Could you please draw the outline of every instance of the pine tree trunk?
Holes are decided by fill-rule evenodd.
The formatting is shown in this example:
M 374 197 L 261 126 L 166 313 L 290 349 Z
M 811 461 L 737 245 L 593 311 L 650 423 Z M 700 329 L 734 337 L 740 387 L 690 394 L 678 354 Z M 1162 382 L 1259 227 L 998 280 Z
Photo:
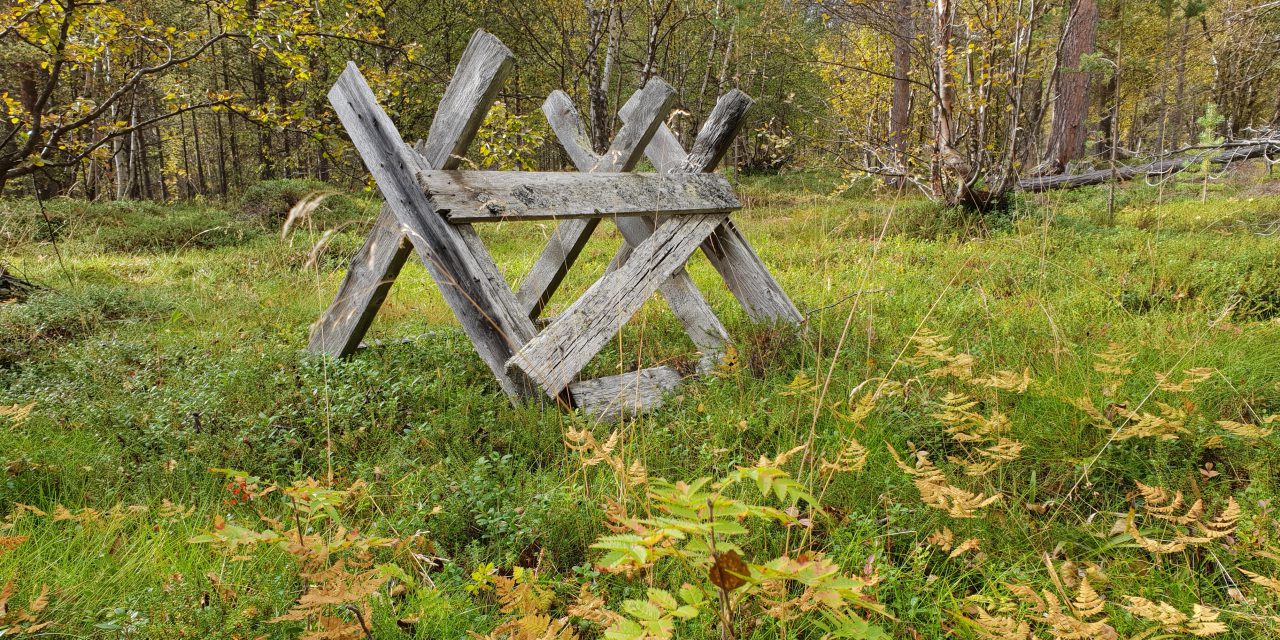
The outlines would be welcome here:
M 1183 112 L 1185 95 L 1187 36 L 1190 19 L 1184 17 L 1180 38 L 1177 68 L 1177 74 L 1173 112 L 1169 129 L 1170 141 L 1170 149 L 1175 150 L 1181 146 L 1181 137 L 1184 126 L 1184 116 Z
M 911 43 L 914 38 L 914 25 L 911 0 L 896 0 L 895 13 L 896 27 L 893 35 L 894 47 L 891 55 L 894 79 L 893 78 L 889 130 L 889 138 L 894 152 L 897 169 L 904 170 L 907 163 L 907 147 L 910 122 L 911 90 L 909 79 L 911 68 Z M 890 186 L 900 186 L 904 179 L 900 177 L 890 176 L 887 181 Z
M 1047 154 L 1040 173 L 1050 175 L 1063 172 L 1069 163 L 1083 154 L 1087 131 L 1089 73 L 1080 70 L 1081 57 L 1094 51 L 1098 18 L 1098 8 L 1095 0 L 1075 0 L 1064 29 L 1058 73 Z

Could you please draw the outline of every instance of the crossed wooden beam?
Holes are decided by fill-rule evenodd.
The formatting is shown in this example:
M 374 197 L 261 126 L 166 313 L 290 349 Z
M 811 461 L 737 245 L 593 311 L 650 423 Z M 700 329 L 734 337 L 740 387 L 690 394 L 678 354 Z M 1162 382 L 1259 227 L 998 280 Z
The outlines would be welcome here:
M 426 141 L 409 148 L 380 106 L 355 64 L 349 63 L 328 96 L 386 201 L 370 234 L 354 258 L 333 302 L 313 326 L 308 350 L 342 357 L 355 351 L 411 251 L 415 250 L 481 356 L 512 400 L 545 393 L 565 404 L 598 414 L 621 415 L 656 406 L 681 377 L 669 367 L 656 367 L 593 380 L 575 381 L 582 369 L 655 292 L 660 292 L 708 363 L 721 354 L 730 338 L 683 266 L 700 246 L 753 321 L 799 323 L 802 317 L 728 216 L 740 206 L 726 180 L 711 173 L 731 144 L 752 101 L 736 89 L 721 97 L 687 154 L 664 122 L 674 102 L 674 89 L 653 78 L 619 110 L 623 125 L 605 154 L 592 154 L 580 116 L 568 96 L 559 90 L 549 95 L 542 109 L 579 173 L 455 171 L 512 66 L 513 55 L 496 37 L 479 30 L 473 36 L 442 99 Z M 552 237 L 517 291 L 512 292 L 471 223 L 488 220 L 560 219 Z M 535 323 L 602 218 L 612 219 L 626 240 L 607 273 L 540 331 Z M 657 169 L 656 174 L 628 174 L 645 154 Z

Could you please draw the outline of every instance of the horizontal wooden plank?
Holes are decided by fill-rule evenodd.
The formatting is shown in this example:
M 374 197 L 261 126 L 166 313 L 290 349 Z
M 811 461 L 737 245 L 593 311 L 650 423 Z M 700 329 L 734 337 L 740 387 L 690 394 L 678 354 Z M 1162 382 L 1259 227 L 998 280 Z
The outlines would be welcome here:
M 716 174 L 669 174 L 463 171 L 427 170 L 418 173 L 419 183 L 441 213 L 453 224 L 510 220 L 538 220 L 584 218 L 605 218 L 654 214 L 679 215 L 726 212 L 738 209 L 741 205 L 726 178 Z
M 651 411 L 661 406 L 667 394 L 674 390 L 681 382 L 681 375 L 669 366 L 658 366 L 617 375 L 571 383 L 570 390 L 576 404 L 587 414 L 603 421 L 617 420 Z

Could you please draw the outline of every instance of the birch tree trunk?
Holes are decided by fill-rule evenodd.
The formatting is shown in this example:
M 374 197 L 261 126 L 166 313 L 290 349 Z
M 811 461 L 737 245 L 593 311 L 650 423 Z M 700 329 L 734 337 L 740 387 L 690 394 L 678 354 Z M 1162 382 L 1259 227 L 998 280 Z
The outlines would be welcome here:
M 587 63 L 588 95 L 588 106 L 592 147 L 596 153 L 603 153 L 608 147 L 611 136 L 611 131 L 607 124 L 608 116 L 608 79 L 609 51 L 605 52 L 605 63 L 601 65 L 600 58 L 602 44 L 609 40 L 611 26 L 612 6 L 601 7 L 595 2 L 587 1 L 587 8 L 589 20 L 588 52 Z M 603 44 L 605 49 L 609 49 L 609 44 Z
M 953 92 L 951 84 L 951 28 L 954 17 L 954 9 L 951 0 L 936 0 L 934 4 L 935 11 L 934 22 L 934 119 L 935 148 L 931 172 L 931 187 L 935 197 L 953 204 L 958 200 L 946 193 L 943 172 L 955 173 L 951 170 L 962 162 L 954 148 L 953 107 Z

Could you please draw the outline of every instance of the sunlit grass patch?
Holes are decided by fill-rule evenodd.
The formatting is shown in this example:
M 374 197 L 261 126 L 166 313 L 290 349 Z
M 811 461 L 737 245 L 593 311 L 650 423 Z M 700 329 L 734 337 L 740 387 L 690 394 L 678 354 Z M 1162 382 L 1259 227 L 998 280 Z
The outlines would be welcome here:
M 1 503 L 0 584 L 13 580 L 9 611 L 29 610 L 47 585 L 49 602 L 32 615 L 50 634 L 243 637 L 341 628 L 362 637 L 461 637 L 468 631 L 501 636 L 523 624 L 587 639 L 649 628 L 681 638 L 718 638 L 723 597 L 739 638 L 817 637 L 840 630 L 853 636 L 943 637 L 1074 629 L 1088 637 L 1207 633 L 1222 637 L 1268 637 L 1277 612 L 1275 482 L 1279 469 L 1280 361 L 1275 238 L 1265 233 L 1275 198 L 1228 183 L 1200 203 L 1197 185 L 1120 187 L 1114 225 L 1097 215 L 1110 198 L 1105 187 L 1019 199 L 1006 219 L 977 220 L 866 184 L 837 194 L 839 175 L 742 176 L 747 203 L 739 225 L 808 320 L 803 332 L 750 324 L 705 259 L 692 260 L 689 270 L 738 343 L 714 376 L 687 381 L 659 411 L 622 426 L 601 424 L 545 406 L 509 407 L 416 258 L 405 268 L 369 335 L 382 343 L 341 362 L 303 354 L 309 325 L 327 305 L 377 206 L 357 197 L 353 211 L 323 213 L 286 235 L 229 207 L 188 229 L 199 209 L 129 213 L 156 217 L 128 247 L 109 247 L 87 221 L 121 214 L 56 204 L 67 225 L 57 247 L 31 232 L 5 250 L 7 264 L 53 290 L 0 308 L 6 359 L 0 366 Z M 588 369 L 594 375 L 696 361 L 697 353 L 657 296 Z M 303 536 L 395 539 L 395 544 L 317 554 L 288 547 L 299 507 L 285 489 L 352 491 L 332 513 L 302 524 Z M 510 223 L 481 229 L 513 285 L 531 263 L 549 229 Z M 605 222 L 550 308 L 560 310 L 605 268 L 620 239 Z M 258 230 L 232 242 L 203 245 L 177 237 L 221 225 L 221 215 Z M 232 469 L 276 490 L 246 502 L 209 469 Z M 228 549 L 204 539 L 230 527 L 275 537 Z M 340 585 L 342 599 L 311 608 L 303 598 Z M 736 567 L 729 550 L 747 567 L 742 585 L 711 570 Z

